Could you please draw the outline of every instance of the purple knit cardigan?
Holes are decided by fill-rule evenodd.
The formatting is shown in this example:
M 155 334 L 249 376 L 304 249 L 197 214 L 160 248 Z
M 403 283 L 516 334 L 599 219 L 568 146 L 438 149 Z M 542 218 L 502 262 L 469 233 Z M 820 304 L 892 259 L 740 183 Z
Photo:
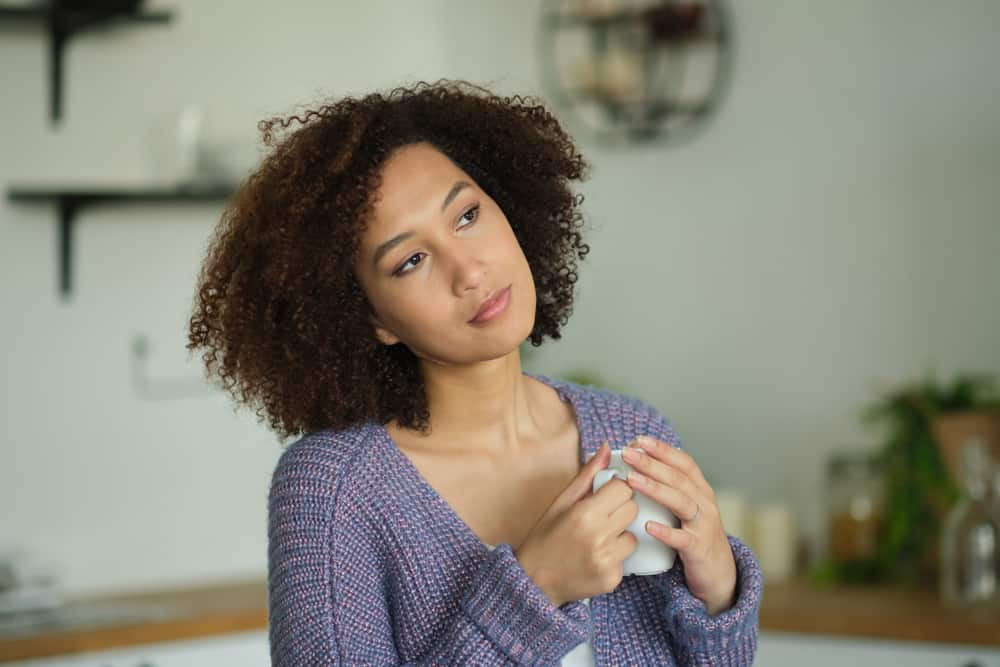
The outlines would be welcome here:
M 336 665 L 554 665 L 577 644 L 592 640 L 595 665 L 751 665 L 756 650 L 763 577 L 753 552 L 737 538 L 729 536 L 738 571 L 736 604 L 712 617 L 686 587 L 680 557 L 668 573 L 624 577 L 614 592 L 593 597 L 589 605 L 575 600 L 556 608 L 523 570 L 507 542 L 490 550 L 398 449 L 381 423 L 370 422 L 347 429 L 316 431 L 296 441 L 282 453 L 274 471 L 269 494 L 268 569 L 269 638 L 272 663 L 277 666 Z M 530 373 L 524 373 L 553 387 L 575 410 L 582 443 L 581 464 L 606 440 L 615 448 L 624 446 L 636 435 L 645 434 L 682 446 L 669 421 L 640 399 Z

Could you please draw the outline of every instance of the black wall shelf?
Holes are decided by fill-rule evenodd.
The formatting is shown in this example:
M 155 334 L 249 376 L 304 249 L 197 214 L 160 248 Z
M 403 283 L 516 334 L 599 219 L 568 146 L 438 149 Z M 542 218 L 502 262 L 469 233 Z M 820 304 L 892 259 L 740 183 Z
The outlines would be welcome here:
M 237 186 L 116 188 L 106 187 L 76 187 L 59 188 L 48 186 L 43 187 L 15 186 L 8 189 L 8 200 L 21 203 L 56 203 L 58 210 L 60 228 L 58 237 L 60 264 L 59 282 L 61 295 L 65 299 L 71 294 L 71 266 L 74 222 L 78 212 L 88 206 L 109 203 L 191 203 L 227 201 L 234 193 Z
M 73 35 L 84 30 L 121 21 L 148 23 L 166 23 L 172 19 L 172 13 L 164 11 L 146 12 L 105 9 L 72 9 L 62 6 L 57 2 L 48 2 L 32 6 L 0 6 L 0 22 L 17 21 L 41 21 L 46 25 L 49 35 L 50 120 L 53 125 L 58 124 L 62 115 L 63 53 L 67 43 Z

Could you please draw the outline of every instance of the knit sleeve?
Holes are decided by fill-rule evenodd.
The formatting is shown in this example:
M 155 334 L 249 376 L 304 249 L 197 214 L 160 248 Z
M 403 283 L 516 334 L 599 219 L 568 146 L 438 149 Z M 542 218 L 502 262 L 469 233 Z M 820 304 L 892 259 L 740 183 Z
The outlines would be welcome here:
M 762 593 L 763 579 L 759 563 L 751 549 L 736 537 L 727 535 L 735 560 L 737 571 L 735 603 L 728 609 L 710 616 L 704 603 L 692 594 L 685 581 L 683 561 L 677 558 L 673 567 L 665 573 L 656 576 L 664 591 L 667 603 L 662 610 L 668 628 L 671 645 L 680 665 L 713 665 L 738 666 L 751 665 L 756 651 L 759 631 L 758 614 Z M 654 408 L 647 406 L 651 416 L 644 433 L 682 449 L 683 445 L 668 419 L 659 414 Z
M 578 600 L 556 608 L 521 567 L 508 543 L 498 545 L 479 565 L 460 603 L 460 609 L 427 654 L 403 663 L 394 642 L 395 629 L 406 620 L 392 617 L 388 602 L 390 595 L 387 556 L 364 509 L 352 501 L 333 470 L 314 461 L 297 461 L 289 455 L 278 462 L 269 498 L 269 633 L 272 664 L 276 667 L 315 665 L 416 665 L 471 664 L 487 666 L 553 664 L 588 637 L 588 611 Z

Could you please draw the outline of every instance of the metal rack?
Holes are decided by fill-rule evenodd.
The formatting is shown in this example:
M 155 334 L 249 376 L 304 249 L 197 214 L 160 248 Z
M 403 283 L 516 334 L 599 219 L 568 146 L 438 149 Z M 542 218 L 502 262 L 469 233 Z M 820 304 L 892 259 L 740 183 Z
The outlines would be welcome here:
M 537 52 L 540 75 L 547 92 L 558 106 L 571 112 L 573 121 L 581 125 L 596 139 L 605 143 L 628 142 L 674 142 L 695 136 L 706 124 L 717 108 L 728 84 L 732 67 L 732 42 L 729 13 L 724 0 L 706 0 L 699 2 L 676 2 L 668 0 L 634 7 L 621 2 L 621 9 L 588 14 L 581 11 L 585 3 L 575 0 L 544 0 Z M 625 53 L 636 62 L 640 78 L 636 91 L 631 96 L 617 96 L 600 89 L 588 89 L 567 81 L 569 68 L 560 55 L 560 41 L 574 34 L 588 45 L 589 66 L 597 73 L 613 48 Z M 704 47 L 716 52 L 709 90 L 700 98 L 681 98 L 678 94 L 683 83 L 689 50 Z

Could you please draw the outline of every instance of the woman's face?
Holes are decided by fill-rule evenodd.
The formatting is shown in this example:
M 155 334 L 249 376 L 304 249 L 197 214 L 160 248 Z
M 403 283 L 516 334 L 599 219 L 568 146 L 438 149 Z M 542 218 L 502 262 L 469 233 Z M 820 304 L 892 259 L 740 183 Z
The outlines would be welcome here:
M 418 358 L 441 365 L 470 364 L 507 355 L 526 339 L 534 326 L 536 297 L 533 279 L 526 259 L 504 213 L 471 177 L 429 143 L 416 143 L 401 148 L 383 165 L 381 185 L 374 199 L 373 218 L 362 233 L 355 273 L 374 310 L 377 337 L 385 344 L 404 343 Z M 486 322 L 471 322 L 485 299 L 509 287 L 511 292 L 505 310 Z

